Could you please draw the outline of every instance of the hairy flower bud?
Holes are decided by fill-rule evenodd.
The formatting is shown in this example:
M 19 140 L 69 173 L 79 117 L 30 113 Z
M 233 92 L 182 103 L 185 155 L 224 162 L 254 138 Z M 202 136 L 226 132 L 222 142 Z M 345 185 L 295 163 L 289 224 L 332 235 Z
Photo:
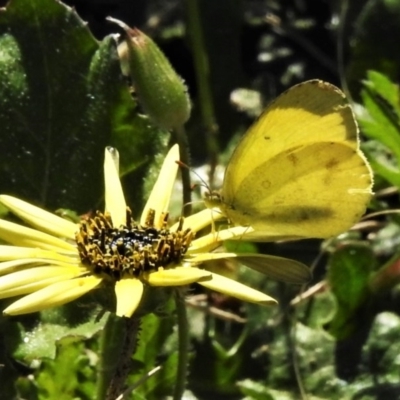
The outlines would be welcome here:
M 115 19 L 109 18 L 111 21 L 116 23 L 124 29 L 126 36 L 124 41 L 119 45 L 118 50 L 122 65 L 123 71 L 128 73 L 132 80 L 140 103 L 145 111 L 157 126 L 166 129 L 171 129 L 176 128 L 184 124 L 189 119 L 191 106 L 186 86 L 181 78 L 177 74 L 165 56 L 152 39 L 136 28 L 132 29 L 125 24 Z

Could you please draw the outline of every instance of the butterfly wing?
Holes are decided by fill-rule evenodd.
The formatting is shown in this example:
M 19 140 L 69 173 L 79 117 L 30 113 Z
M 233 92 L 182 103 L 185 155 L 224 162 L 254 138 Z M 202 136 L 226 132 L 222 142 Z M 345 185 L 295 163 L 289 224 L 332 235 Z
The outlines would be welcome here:
M 372 176 L 369 166 L 359 148 L 356 123 L 350 106 L 346 103 L 343 93 L 332 85 L 319 81 L 309 81 L 289 89 L 269 106 L 238 145 L 227 167 L 222 192 L 222 210 L 233 223 L 252 226 L 255 230 L 250 237 L 256 240 L 275 240 L 279 238 L 327 237 L 335 235 L 349 229 L 363 214 L 371 196 Z
M 244 254 L 242 255 L 238 255 L 235 259 L 242 263 L 246 266 L 264 274 L 270 278 L 276 280 L 294 284 L 303 284 L 309 282 L 311 279 L 311 273 L 310 268 L 303 264 L 294 260 L 284 258 L 276 256 L 257 254 Z
M 272 240 L 287 238 L 302 238 L 307 237 L 324 238 L 336 235 L 348 229 L 360 219 L 370 199 L 371 193 L 371 177 L 369 169 L 363 157 L 354 149 L 342 143 L 328 142 L 321 142 L 287 150 L 254 169 L 238 189 L 232 208 L 226 210 L 228 217 L 239 225 L 251 225 L 255 231 L 244 236 L 255 238 L 257 237 Z M 256 185 L 251 183 L 257 181 Z

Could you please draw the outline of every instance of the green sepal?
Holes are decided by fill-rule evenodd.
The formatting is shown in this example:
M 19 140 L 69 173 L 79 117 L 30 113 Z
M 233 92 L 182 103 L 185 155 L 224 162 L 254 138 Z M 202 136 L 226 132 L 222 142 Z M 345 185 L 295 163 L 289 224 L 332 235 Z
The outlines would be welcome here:
M 125 40 L 120 44 L 119 49 L 123 70 L 128 71 L 133 83 L 138 99 L 144 110 L 155 124 L 160 127 L 167 130 L 177 128 L 183 125 L 189 118 L 191 109 L 191 105 L 186 86 L 182 80 L 175 71 L 168 60 L 160 49 L 152 39 L 136 28 L 132 29 L 119 21 L 110 18 L 108 19 L 120 25 L 125 30 Z

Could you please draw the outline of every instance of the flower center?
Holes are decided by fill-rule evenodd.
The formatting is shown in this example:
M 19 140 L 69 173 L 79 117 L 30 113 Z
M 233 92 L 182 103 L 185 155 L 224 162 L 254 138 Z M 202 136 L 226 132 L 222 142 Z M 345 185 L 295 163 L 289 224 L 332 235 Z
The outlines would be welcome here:
M 183 230 L 183 219 L 182 217 L 176 232 L 170 232 L 167 228 L 168 214 L 162 215 L 162 229 L 157 229 L 154 225 L 154 210 L 149 211 L 145 226 L 141 226 L 133 220 L 131 210 L 127 208 L 126 225 L 122 225 L 118 228 L 113 226 L 111 215 L 97 211 L 95 217 L 82 220 L 76 236 L 76 242 L 82 263 L 90 267 L 94 274 L 107 275 L 116 280 L 129 276 L 139 277 L 142 272 L 156 270 L 160 267 L 166 268 L 170 263 L 179 263 L 187 250 L 193 237 L 193 232 L 189 229 Z

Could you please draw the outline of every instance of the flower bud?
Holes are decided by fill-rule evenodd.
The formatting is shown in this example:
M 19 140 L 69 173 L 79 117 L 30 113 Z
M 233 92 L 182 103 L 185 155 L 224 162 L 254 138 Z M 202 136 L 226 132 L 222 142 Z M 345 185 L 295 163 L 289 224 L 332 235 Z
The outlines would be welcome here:
M 187 88 L 182 79 L 178 76 L 165 56 L 153 40 L 138 29 L 131 29 L 125 24 L 112 18 L 107 18 L 111 21 L 116 23 L 124 29 L 126 36 L 125 41 L 119 45 L 118 50 L 121 62 L 123 72 L 128 71 L 133 83 L 140 103 L 145 111 L 157 126 L 166 129 L 171 129 L 176 128 L 184 124 L 188 119 L 190 115 L 190 100 L 187 92 Z

